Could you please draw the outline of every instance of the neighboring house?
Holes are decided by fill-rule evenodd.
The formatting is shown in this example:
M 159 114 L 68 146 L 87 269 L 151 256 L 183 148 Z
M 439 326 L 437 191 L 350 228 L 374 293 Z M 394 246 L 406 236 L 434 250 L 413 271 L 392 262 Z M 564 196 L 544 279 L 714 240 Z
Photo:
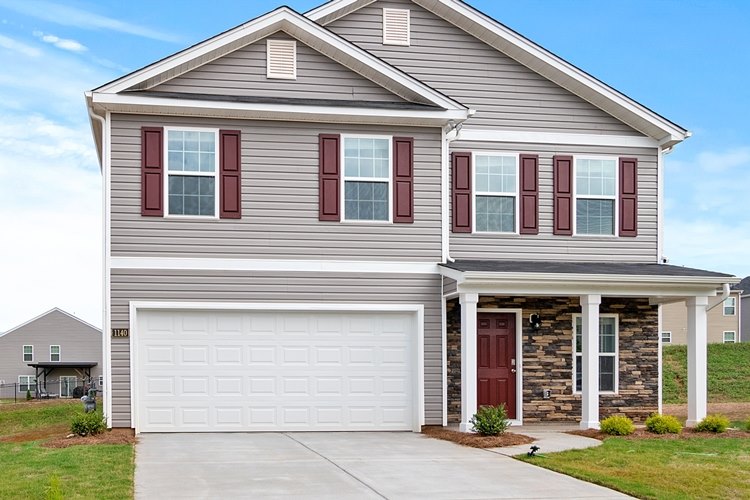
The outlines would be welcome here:
M 744 278 L 732 288 L 735 290 L 739 290 L 741 294 L 740 299 L 740 342 L 750 342 L 750 276 Z
M 708 328 L 707 339 L 708 343 L 733 343 L 740 342 L 742 304 L 740 299 L 742 291 L 733 289 L 725 301 L 713 300 L 709 306 L 715 306 L 708 311 Z M 676 302 L 662 305 L 662 319 L 661 334 L 662 344 L 675 344 L 682 345 L 687 344 L 687 314 L 685 302 Z
M 64 397 L 72 397 L 75 388 L 94 381 L 99 387 L 102 382 L 102 334 L 101 330 L 58 308 L 54 308 L 0 335 L 0 378 L 4 386 L 1 393 L 5 398 L 9 393 L 8 384 L 17 384 L 16 391 L 24 394 L 28 391 L 35 395 L 43 394 Z
M 514 422 L 580 421 L 582 427 L 597 427 L 600 417 L 619 412 L 640 420 L 660 408 L 658 304 L 687 299 L 690 323 L 689 424 L 706 414 L 706 305 L 734 276 L 662 264 L 664 156 L 690 133 L 459 0 L 333 0 L 303 15 L 284 6 L 85 94 L 105 183 L 105 290 L 106 412 L 110 425 L 145 432 L 215 431 L 402 430 L 456 422 L 464 431 L 479 405 L 505 403 Z

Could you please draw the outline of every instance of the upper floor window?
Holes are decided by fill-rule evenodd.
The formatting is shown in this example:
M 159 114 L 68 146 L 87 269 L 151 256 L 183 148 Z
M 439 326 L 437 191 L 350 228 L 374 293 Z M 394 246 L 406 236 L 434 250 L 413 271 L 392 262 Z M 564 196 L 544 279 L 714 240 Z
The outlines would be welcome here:
M 724 331 L 723 334 L 723 343 L 736 343 L 736 332 L 734 331 Z
M 50 361 L 53 362 L 57 362 L 61 361 L 61 357 L 60 346 L 58 345 L 51 345 L 50 348 Z
M 617 159 L 577 158 L 575 164 L 575 188 L 576 202 L 575 211 L 576 234 L 593 235 L 615 235 L 616 206 L 617 192 Z
M 475 232 L 488 232 L 511 233 L 516 232 L 516 216 L 518 181 L 517 156 L 476 154 L 474 159 L 475 167 Z
M 33 346 L 31 345 L 24 345 L 22 349 L 23 357 L 23 362 L 33 362 Z
M 343 140 L 344 174 L 343 178 L 344 200 L 344 220 L 375 221 L 391 221 L 390 187 L 391 181 L 391 138 L 377 137 L 362 137 L 344 136 Z
M 217 152 L 218 131 L 213 130 L 181 129 L 166 129 L 167 137 L 166 160 L 168 181 L 166 187 L 168 215 L 189 216 L 202 216 L 215 217 L 218 211 L 217 175 L 218 171 L 218 156 Z
M 410 9 L 383 8 L 383 45 L 399 45 L 406 46 L 410 45 Z
M 736 313 L 736 297 L 727 297 L 724 302 L 723 307 L 723 314 L 726 316 L 734 316 Z
M 616 392 L 618 381 L 618 324 L 617 315 L 609 314 L 601 314 L 599 322 L 599 392 Z M 580 392 L 582 388 L 582 319 L 580 315 L 574 315 L 574 340 L 575 346 L 574 362 L 575 392 Z

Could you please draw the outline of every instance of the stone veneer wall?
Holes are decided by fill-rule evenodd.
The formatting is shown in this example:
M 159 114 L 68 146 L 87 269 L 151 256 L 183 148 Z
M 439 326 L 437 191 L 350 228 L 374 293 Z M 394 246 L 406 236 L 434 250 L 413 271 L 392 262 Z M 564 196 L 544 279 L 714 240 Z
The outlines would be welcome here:
M 581 414 L 581 395 L 573 394 L 572 315 L 581 311 L 578 297 L 504 297 L 480 296 L 478 307 L 523 308 L 523 419 L 525 423 L 544 422 L 579 421 Z M 599 312 L 619 314 L 619 389 L 617 394 L 600 394 L 600 419 L 615 414 L 625 415 L 640 422 L 658 409 L 658 306 L 650 306 L 647 299 L 617 298 L 604 297 Z M 460 344 L 460 305 L 458 299 L 447 301 L 447 364 L 448 386 L 448 422 L 453 423 L 459 422 L 461 409 L 460 394 L 461 381 Z M 528 324 L 529 314 L 538 312 L 542 317 L 542 328 L 535 333 Z M 543 399 L 543 389 L 551 390 L 551 399 Z

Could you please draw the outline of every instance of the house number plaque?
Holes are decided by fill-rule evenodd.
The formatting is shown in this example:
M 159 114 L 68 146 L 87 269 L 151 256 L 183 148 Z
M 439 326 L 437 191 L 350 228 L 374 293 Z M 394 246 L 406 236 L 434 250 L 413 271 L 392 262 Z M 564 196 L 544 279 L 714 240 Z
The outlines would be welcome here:
M 112 337 L 129 337 L 129 329 L 127 328 L 112 328 Z

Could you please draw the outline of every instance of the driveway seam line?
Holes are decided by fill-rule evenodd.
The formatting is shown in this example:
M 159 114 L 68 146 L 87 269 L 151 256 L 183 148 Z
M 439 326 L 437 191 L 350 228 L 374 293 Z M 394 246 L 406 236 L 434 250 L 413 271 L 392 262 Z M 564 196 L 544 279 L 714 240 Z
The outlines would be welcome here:
M 386 500 L 388 500 L 388 498 L 374 488 L 351 473 L 327 457 L 318 452 L 300 441 L 296 439 L 287 433 L 283 433 L 283 435 L 322 458 L 349 476 L 372 491 L 377 495 Z

